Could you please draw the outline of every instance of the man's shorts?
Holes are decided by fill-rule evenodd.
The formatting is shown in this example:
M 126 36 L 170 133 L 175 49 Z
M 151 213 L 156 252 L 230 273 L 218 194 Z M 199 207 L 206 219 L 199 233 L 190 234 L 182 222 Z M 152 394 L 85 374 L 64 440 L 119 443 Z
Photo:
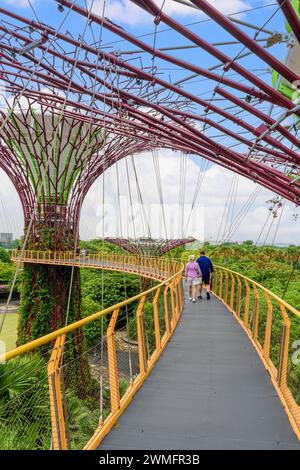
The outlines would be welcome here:
M 207 275 L 202 276 L 202 284 L 205 285 L 209 285 L 210 283 L 210 274 L 205 274 Z
M 199 285 L 201 282 L 201 278 L 197 277 L 199 278 L 194 278 L 194 279 L 190 277 L 188 277 L 187 282 L 189 286 L 194 285 L 192 286 Z

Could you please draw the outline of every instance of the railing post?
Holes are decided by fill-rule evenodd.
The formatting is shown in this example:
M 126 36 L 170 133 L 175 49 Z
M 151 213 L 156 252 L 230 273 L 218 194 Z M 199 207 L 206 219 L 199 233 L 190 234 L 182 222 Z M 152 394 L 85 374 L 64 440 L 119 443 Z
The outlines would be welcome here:
M 119 313 L 119 308 L 114 310 L 109 324 L 107 330 L 107 340 L 108 362 L 108 368 L 110 388 L 111 411 L 114 412 L 119 408 L 120 404 L 119 381 L 117 360 L 115 338 L 115 327 L 116 323 Z
M 181 313 L 183 308 L 183 291 L 182 282 L 182 278 L 181 273 L 178 278 L 177 283 L 179 295 L 180 309 L 179 313 Z
M 260 300 L 260 298 L 258 290 L 255 284 L 256 283 L 252 283 L 255 294 L 254 307 L 253 317 L 252 326 L 252 333 L 254 341 L 257 341 L 258 333 L 259 310 Z
M 234 303 L 235 287 L 235 279 L 233 274 L 231 273 L 230 274 L 232 283 L 231 284 L 230 304 L 230 307 L 231 311 L 234 311 Z
M 286 386 L 287 375 L 288 361 L 289 343 L 290 331 L 290 321 L 288 315 L 284 306 L 280 302 L 279 306 L 283 319 L 281 333 L 281 340 L 280 355 L 278 369 L 278 373 L 277 380 L 280 388 L 285 388 Z
M 220 271 L 220 275 L 219 290 L 219 296 L 222 300 L 223 283 L 223 275 L 222 271 Z
M 218 272 L 217 268 L 215 268 L 213 273 L 212 284 L 212 291 L 213 291 L 216 296 L 217 294 L 217 284 L 218 276 Z
M 60 374 L 60 361 L 65 339 L 65 335 L 62 335 L 57 338 L 48 363 L 48 381 L 49 389 L 50 411 L 52 430 L 52 443 L 54 450 L 64 450 L 68 449 L 66 434 L 65 421 L 62 398 Z
M 176 320 L 178 320 L 180 312 L 180 304 L 179 299 L 178 284 L 177 279 L 175 279 L 174 282 L 174 288 L 175 300 L 175 304 Z
M 247 329 L 248 328 L 249 322 L 249 314 L 250 296 L 250 288 L 247 280 L 245 278 L 244 280 L 246 288 L 245 308 L 244 311 L 244 325 Z
M 269 360 L 270 349 L 271 337 L 272 322 L 273 306 L 270 300 L 268 293 L 264 291 L 264 296 L 266 300 L 267 304 L 267 311 L 266 320 L 265 333 L 264 344 L 263 348 L 265 359 Z
M 160 328 L 159 319 L 158 300 L 160 294 L 161 288 L 158 288 L 155 295 L 153 302 L 154 323 L 155 333 L 156 349 L 158 352 L 161 348 Z
M 242 284 L 239 276 L 237 276 L 238 287 L 237 298 L 236 313 L 237 317 L 241 318 L 240 317 L 241 309 L 241 302 Z
M 228 293 L 229 281 L 229 277 L 227 271 L 225 271 L 225 285 L 224 302 L 227 306 L 228 304 Z
M 173 329 L 176 320 L 175 315 L 175 302 L 174 298 L 173 283 L 170 284 L 170 289 L 171 307 L 171 329 Z
M 139 361 L 140 373 L 143 374 L 146 372 L 147 368 L 147 351 L 145 335 L 145 329 L 143 315 L 143 309 L 146 298 L 145 294 L 141 299 L 137 310 L 137 327 L 138 341 Z
M 169 286 L 167 285 L 164 290 L 164 310 L 165 318 L 166 334 L 168 338 L 170 335 L 170 322 L 169 309 L 168 296 L 168 292 Z

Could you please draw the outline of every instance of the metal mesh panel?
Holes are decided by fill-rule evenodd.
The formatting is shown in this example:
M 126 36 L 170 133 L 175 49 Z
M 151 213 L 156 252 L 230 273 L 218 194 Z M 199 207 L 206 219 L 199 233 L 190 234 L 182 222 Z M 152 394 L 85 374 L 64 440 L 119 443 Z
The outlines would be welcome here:
M 287 380 L 287 384 L 291 391 L 296 402 L 300 407 L 300 318 L 296 317 L 290 313 L 289 316 L 291 322 L 291 326 L 289 342 L 289 354 L 288 361 Z
M 147 352 L 147 357 L 149 361 L 156 347 L 155 342 L 154 314 L 154 312 L 153 299 L 149 299 L 151 300 L 146 302 L 143 308 L 143 314 L 142 316 L 143 318 L 145 335 Z
M 51 437 L 52 433 L 50 415 L 49 393 L 47 371 L 47 357 L 37 353 L 13 359 L 8 364 L 0 364 L 0 450 L 49 450 L 51 447 Z
M 166 324 L 165 313 L 164 294 L 164 289 L 162 289 L 159 295 L 158 300 L 158 310 L 159 320 L 160 334 L 160 338 L 162 339 L 166 332 Z
M 270 358 L 274 365 L 278 367 L 280 355 L 281 342 L 282 334 L 282 318 L 278 304 L 276 301 L 272 300 L 273 310 L 273 314 L 271 331 L 270 352 Z
M 116 350 L 117 364 L 119 383 L 119 390 L 120 400 L 124 396 L 128 389 L 132 384 L 139 372 L 138 350 L 137 345 L 133 342 L 128 342 L 120 344 L 119 340 L 116 340 Z
M 59 368 L 62 393 L 62 397 L 68 449 L 82 449 L 87 442 L 92 436 L 99 423 L 100 415 L 101 389 L 100 385 L 102 376 L 104 376 L 103 367 L 100 366 L 101 354 L 99 345 L 89 349 L 86 346 L 83 340 L 82 344 L 74 346 L 79 354 L 72 354 L 72 359 L 70 359 L 70 348 L 73 348 L 69 343 L 64 349 Z M 109 383 L 103 379 L 104 389 L 104 400 L 107 393 L 105 388 Z M 103 357 L 103 365 L 105 361 Z
M 259 292 L 260 294 L 259 314 L 258 319 L 258 333 L 257 338 L 258 342 L 261 346 L 263 348 L 265 340 L 265 336 L 267 323 L 267 318 L 268 306 L 267 301 L 263 293 Z

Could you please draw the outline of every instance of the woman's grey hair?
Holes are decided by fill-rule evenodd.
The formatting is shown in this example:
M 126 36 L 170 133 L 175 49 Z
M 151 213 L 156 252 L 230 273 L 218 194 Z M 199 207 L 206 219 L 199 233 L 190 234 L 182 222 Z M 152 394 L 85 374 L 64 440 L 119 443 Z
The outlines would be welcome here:
M 188 262 L 193 262 L 195 260 L 195 256 L 194 255 L 190 255 L 188 258 Z

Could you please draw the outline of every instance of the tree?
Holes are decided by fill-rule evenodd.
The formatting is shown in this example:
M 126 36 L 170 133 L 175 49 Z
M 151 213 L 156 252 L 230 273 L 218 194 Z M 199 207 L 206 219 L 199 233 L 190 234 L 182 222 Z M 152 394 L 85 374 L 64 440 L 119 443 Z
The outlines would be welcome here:
M 4 248 L 0 247 L 0 261 L 2 261 L 4 263 L 9 263 L 11 262 L 9 253 Z
M 14 266 L 5 262 L 0 261 L 0 283 L 4 284 L 8 284 L 12 281 L 15 271 L 15 270 Z
M 242 243 L 245 245 L 252 245 L 255 243 L 251 240 L 247 240 Z

